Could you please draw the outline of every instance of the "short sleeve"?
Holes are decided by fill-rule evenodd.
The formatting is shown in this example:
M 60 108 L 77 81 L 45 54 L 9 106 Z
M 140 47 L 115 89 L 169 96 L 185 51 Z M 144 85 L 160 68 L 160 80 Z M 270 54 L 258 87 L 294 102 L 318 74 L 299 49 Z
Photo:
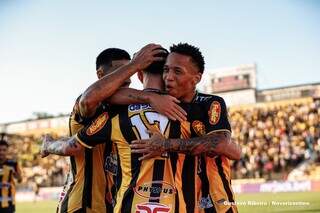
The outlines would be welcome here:
M 226 105 L 224 100 L 220 97 L 215 96 L 215 97 L 208 100 L 203 103 L 204 105 L 206 116 L 204 117 L 204 121 L 206 132 L 207 134 L 212 132 L 221 131 L 227 131 L 231 132 L 231 127 L 228 118 L 228 114 Z
M 93 120 L 90 124 L 81 129 L 76 135 L 78 142 L 82 145 L 87 148 L 91 148 L 98 144 L 106 143 L 106 142 L 110 141 L 111 133 L 111 120 L 109 116 L 108 112 L 103 112 L 94 119 Z

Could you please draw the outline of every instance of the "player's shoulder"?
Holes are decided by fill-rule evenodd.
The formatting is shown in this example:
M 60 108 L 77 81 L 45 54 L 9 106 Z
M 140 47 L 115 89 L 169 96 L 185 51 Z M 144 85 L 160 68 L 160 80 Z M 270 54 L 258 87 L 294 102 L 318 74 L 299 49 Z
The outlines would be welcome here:
M 72 111 L 76 113 L 80 112 L 79 111 L 80 105 L 80 101 L 83 94 L 80 94 L 76 99 L 74 104 L 73 109 Z M 101 110 L 106 110 L 107 106 L 108 108 L 108 103 L 104 101 L 103 101 L 99 107 L 96 109 Z
M 82 94 L 80 94 L 76 99 L 75 103 L 79 103 L 82 96 Z
M 83 117 L 80 112 L 80 100 L 82 96 L 82 94 L 80 94 L 77 98 L 74 104 L 71 114 L 70 113 L 71 120 L 75 120 L 77 123 L 85 125 L 89 123 L 95 118 L 101 114 L 105 112 L 108 112 L 110 107 L 106 102 L 103 102 L 98 106 L 94 115 L 90 117 Z
M 76 123 L 83 124 L 84 122 L 80 114 L 80 107 L 79 105 L 82 94 L 80 94 L 75 100 L 72 110 L 70 114 L 70 122 L 71 122 L 75 121 Z
M 80 94 L 76 99 L 73 106 L 72 113 L 70 114 L 75 114 L 79 112 L 79 105 L 82 94 Z
M 220 96 L 215 95 L 211 94 L 202 93 L 198 92 L 196 96 L 195 101 L 197 103 L 213 103 L 211 102 L 216 101 L 220 103 L 220 104 L 225 102 L 223 98 Z

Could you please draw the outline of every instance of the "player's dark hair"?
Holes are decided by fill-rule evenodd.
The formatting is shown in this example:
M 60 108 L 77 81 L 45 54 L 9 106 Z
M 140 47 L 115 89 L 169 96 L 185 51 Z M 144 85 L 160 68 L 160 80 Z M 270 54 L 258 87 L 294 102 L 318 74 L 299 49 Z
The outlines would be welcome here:
M 169 53 L 168 50 L 167 50 L 163 48 L 156 48 L 159 49 L 163 50 L 166 52 L 162 52 L 155 55 L 155 56 L 159 57 L 163 57 L 165 59 L 160 61 L 155 61 L 148 66 L 144 71 L 150 73 L 157 74 L 161 74 L 163 73 L 163 69 L 164 67 L 165 61 Z
M 198 47 L 196 47 L 187 43 L 180 43 L 176 45 L 175 44 L 170 47 L 170 51 L 171 53 L 173 52 L 191 57 L 193 63 L 199 68 L 199 72 L 202 73 L 203 73 L 205 64 L 204 58 L 201 52 Z
M 9 147 L 9 143 L 8 145 L 7 141 L 4 140 L 0 140 L 0 146 L 4 146 Z
M 122 49 L 116 48 L 108 48 L 101 52 L 96 59 L 96 69 L 97 71 L 99 67 L 103 65 L 110 65 L 112 61 L 117 60 L 131 60 L 131 58 L 128 52 Z

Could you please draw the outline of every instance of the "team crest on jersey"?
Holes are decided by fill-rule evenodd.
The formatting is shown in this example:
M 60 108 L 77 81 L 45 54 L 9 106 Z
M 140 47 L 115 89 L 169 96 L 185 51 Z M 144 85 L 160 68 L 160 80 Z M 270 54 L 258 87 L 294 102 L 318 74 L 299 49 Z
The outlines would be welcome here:
M 211 103 L 210 110 L 208 112 L 209 117 L 209 121 L 211 125 L 213 125 L 217 124 L 220 119 L 221 110 L 221 106 L 219 102 L 218 101 L 214 101 Z
M 195 120 L 194 122 L 193 120 L 192 127 L 193 129 L 198 136 L 203 136 L 205 133 L 205 126 L 201 121 Z
M 109 117 L 108 113 L 106 112 L 103 113 L 97 117 L 87 130 L 86 133 L 88 135 L 92 135 L 96 133 L 103 128 L 103 127 L 106 123 Z
M 170 212 L 171 208 L 168 206 L 163 204 L 157 203 L 141 203 L 136 205 L 136 213 L 165 213 Z

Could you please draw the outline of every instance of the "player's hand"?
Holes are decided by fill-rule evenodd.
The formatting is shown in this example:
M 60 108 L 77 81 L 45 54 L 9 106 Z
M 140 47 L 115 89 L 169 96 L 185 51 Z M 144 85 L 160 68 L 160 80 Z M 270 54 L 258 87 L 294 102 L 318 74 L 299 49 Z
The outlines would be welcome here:
M 154 93 L 150 94 L 150 104 L 153 109 L 161 114 L 165 115 L 166 116 L 170 119 L 175 121 L 177 120 L 181 122 L 186 121 L 187 119 L 187 114 L 185 110 L 177 104 L 181 102 L 180 101 L 174 97 L 169 95 L 161 95 Z
M 158 49 L 163 47 L 160 46 L 162 45 L 154 44 L 149 44 L 145 46 L 141 49 L 141 50 L 134 54 L 134 55 L 130 63 L 136 66 L 137 70 L 143 70 L 149 66 L 152 62 L 157 61 L 164 61 L 165 59 L 164 57 L 156 56 L 157 54 L 161 53 L 165 53 L 167 52 L 162 49 Z
M 139 158 L 140 161 L 160 156 L 166 152 L 165 150 L 165 146 L 166 142 L 164 137 L 158 132 L 152 132 L 148 131 L 151 135 L 150 139 L 139 140 L 135 140 L 131 142 L 130 148 L 132 153 L 143 154 L 143 156 Z
M 215 158 L 219 156 L 218 155 L 217 153 L 213 151 L 208 151 L 210 152 L 206 152 L 206 156 L 211 158 Z
M 47 148 L 49 145 L 53 140 L 53 138 L 49 135 L 47 134 L 43 136 L 42 140 L 42 144 L 40 152 L 41 157 L 43 158 L 48 156 L 50 154 L 47 152 Z

